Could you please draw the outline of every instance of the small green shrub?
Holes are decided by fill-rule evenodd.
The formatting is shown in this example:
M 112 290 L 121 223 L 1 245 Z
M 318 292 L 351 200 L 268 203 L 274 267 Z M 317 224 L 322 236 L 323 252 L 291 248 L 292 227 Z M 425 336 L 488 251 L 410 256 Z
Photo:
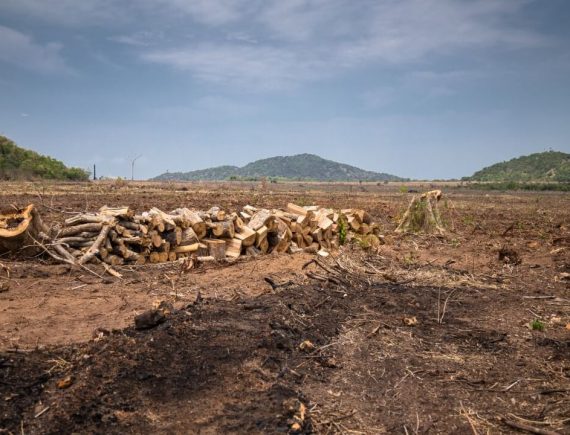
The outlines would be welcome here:
M 530 324 L 531 329 L 533 330 L 540 331 L 544 331 L 545 329 L 545 323 L 538 319 L 534 319 Z
M 339 218 L 337 223 L 338 227 L 338 235 L 339 243 L 340 245 L 344 245 L 346 241 L 347 233 L 347 229 L 348 223 L 345 216 L 341 213 L 339 213 Z

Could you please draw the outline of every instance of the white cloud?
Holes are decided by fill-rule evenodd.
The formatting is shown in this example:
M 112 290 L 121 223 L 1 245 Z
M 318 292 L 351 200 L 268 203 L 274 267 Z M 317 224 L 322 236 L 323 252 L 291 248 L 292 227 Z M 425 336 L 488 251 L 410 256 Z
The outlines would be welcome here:
M 148 51 L 141 56 L 144 60 L 171 66 L 179 70 L 188 71 L 202 80 L 232 85 L 247 86 L 257 89 L 276 89 L 340 74 L 347 70 L 369 66 L 404 65 L 427 61 L 434 56 L 469 56 L 469 50 L 486 49 L 499 49 L 503 50 L 535 48 L 545 42 L 543 38 L 531 31 L 516 27 L 512 18 L 528 1 L 506 0 L 501 1 L 475 0 L 468 2 L 453 0 L 391 0 L 352 2 L 341 0 L 302 0 L 254 2 L 255 14 L 249 9 L 232 8 L 229 4 L 240 5 L 240 1 L 235 3 L 211 0 L 188 5 L 187 12 L 200 17 L 200 21 L 222 28 L 230 22 L 233 28 L 241 26 L 244 32 L 250 30 L 264 37 L 255 39 L 255 46 L 237 38 L 218 42 L 211 38 L 191 46 L 170 47 Z M 162 0 L 179 7 L 182 2 L 177 0 Z
M 109 22 L 111 20 L 115 21 L 123 15 L 120 12 L 125 3 L 118 0 L 4 0 L 0 6 L 0 10 L 3 10 L 21 15 L 64 25 L 80 25 Z
M 7 27 L 0 25 L 0 61 L 6 62 L 33 71 L 45 73 L 52 73 L 71 72 L 70 68 L 66 65 L 61 55 L 62 44 L 54 43 L 41 44 L 34 42 L 30 36 Z
M 324 73 L 322 61 L 318 58 L 305 55 L 301 52 L 284 48 L 257 45 L 203 44 L 193 47 L 149 52 L 143 55 L 143 59 L 147 61 L 172 66 L 183 71 L 190 71 L 195 77 L 207 81 L 261 90 L 272 90 L 286 88 L 296 85 L 299 80 L 306 80 L 315 79 L 318 71 L 320 77 Z

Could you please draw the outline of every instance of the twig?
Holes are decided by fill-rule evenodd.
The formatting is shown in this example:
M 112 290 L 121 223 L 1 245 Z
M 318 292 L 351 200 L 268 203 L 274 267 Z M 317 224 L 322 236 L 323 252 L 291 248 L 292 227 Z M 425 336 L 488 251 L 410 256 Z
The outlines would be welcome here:
M 504 417 L 501 420 L 508 426 L 518 429 L 526 431 L 532 433 L 542 435 L 560 435 L 558 432 L 549 430 L 547 429 L 537 428 L 524 423 L 510 420 Z

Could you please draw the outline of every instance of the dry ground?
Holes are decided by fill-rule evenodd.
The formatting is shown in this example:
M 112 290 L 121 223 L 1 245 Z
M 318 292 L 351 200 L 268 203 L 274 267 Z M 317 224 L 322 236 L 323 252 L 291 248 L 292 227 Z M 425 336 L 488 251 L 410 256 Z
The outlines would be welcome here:
M 374 250 L 348 246 L 320 266 L 307 254 L 270 256 L 181 273 L 177 265 L 132 267 L 122 269 L 123 279 L 98 277 L 41 259 L 0 258 L 0 284 L 8 290 L 0 293 L 0 433 L 287 433 L 297 421 L 302 432 L 333 433 L 511 433 L 527 426 L 548 433 L 570 433 L 570 242 L 570 195 L 555 194 L 488 194 L 447 186 L 441 206 L 448 230 L 445 236 L 394 236 L 395 223 L 412 196 L 391 185 L 282 183 L 269 185 L 265 191 L 253 183 L 142 183 L 136 184 L 106 183 L 72 184 L 0 183 L 0 205 L 36 203 L 48 224 L 63 220 L 67 213 L 95 209 L 103 205 L 129 205 L 137 209 L 220 206 L 235 210 L 246 204 L 280 207 L 290 201 L 338 208 L 363 207 L 383 226 L 386 244 Z M 172 301 L 176 310 L 166 323 L 147 331 L 132 329 L 133 317 L 161 300 Z M 515 252 L 521 263 L 498 258 L 500 250 Z M 537 318 L 546 327 L 543 331 L 531 330 L 528 324 Z M 264 279 L 268 276 L 281 285 L 274 290 Z M 315 349 L 300 349 L 299 344 L 308 339 Z M 58 389 L 58 382 L 68 379 L 70 386 Z

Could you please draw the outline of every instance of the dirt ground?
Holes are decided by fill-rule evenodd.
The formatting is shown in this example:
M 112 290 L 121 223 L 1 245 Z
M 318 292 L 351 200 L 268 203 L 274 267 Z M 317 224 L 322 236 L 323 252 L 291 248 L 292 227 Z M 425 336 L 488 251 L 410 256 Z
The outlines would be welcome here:
M 279 208 L 290 202 L 339 208 L 364 207 L 382 226 L 386 244 L 368 250 L 353 243 L 317 263 L 310 254 L 272 255 L 183 272 L 178 264 L 121 267 L 122 279 L 107 275 L 103 279 L 41 257 L 28 259 L 0 256 L 0 433 L 403 433 L 570 433 L 570 194 L 485 193 L 462 190 L 459 186 L 445 186 L 441 209 L 447 228 L 445 236 L 393 234 L 397 220 L 412 197 L 397 185 L 284 183 L 270 184 L 266 190 L 253 183 L 105 183 L 69 184 L 0 183 L 0 206 L 36 204 L 47 224 L 55 224 L 76 211 L 94 210 L 103 205 L 128 205 L 140 211 L 156 206 L 167 210 L 182 206 L 201 208 L 219 205 L 233 211 L 247 204 Z M 163 324 L 144 331 L 133 328 L 134 317 L 162 301 L 168 301 L 174 307 Z M 427 184 L 413 187 L 420 190 L 435 187 Z M 274 289 L 264 278 L 271 278 L 278 286 Z

